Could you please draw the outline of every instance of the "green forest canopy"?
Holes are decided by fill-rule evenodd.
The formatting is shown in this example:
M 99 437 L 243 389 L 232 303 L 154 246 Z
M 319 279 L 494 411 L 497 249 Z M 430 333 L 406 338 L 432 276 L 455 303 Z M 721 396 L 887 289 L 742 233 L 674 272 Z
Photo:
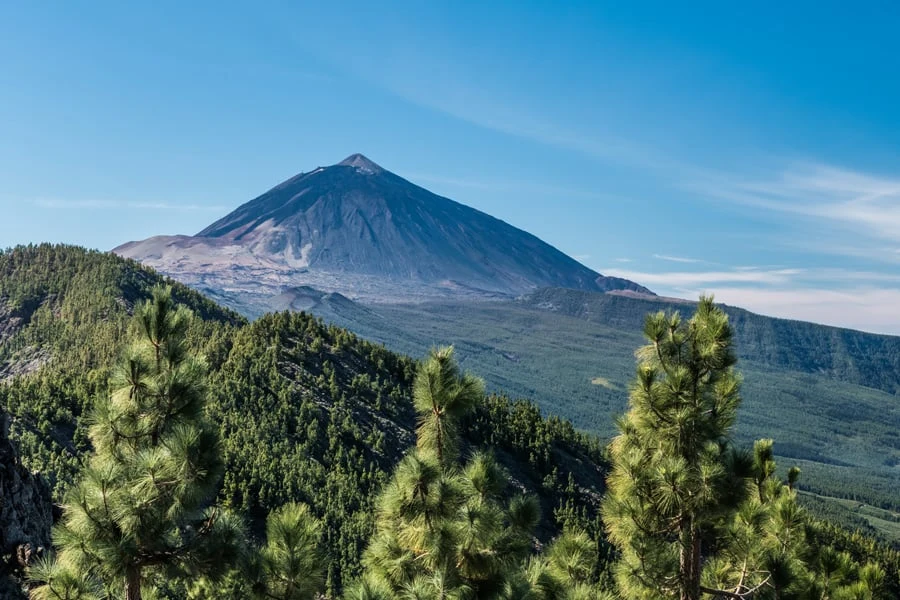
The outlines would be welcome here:
M 297 501 L 305 503 L 322 522 L 326 590 L 332 595 L 360 573 L 360 559 L 371 535 L 376 494 L 415 439 L 415 415 L 410 395 L 417 363 L 302 313 L 272 313 L 250 324 L 185 287 L 173 283 L 174 297 L 197 314 L 186 336 L 192 350 L 205 356 L 210 369 L 208 415 L 219 426 L 226 472 L 220 496 L 222 504 L 246 516 L 257 536 L 261 537 L 266 516 L 276 508 Z M 1 405 L 15 417 L 15 434 L 28 464 L 48 476 L 59 499 L 71 485 L 77 473 L 80 454 L 89 449 L 85 417 L 97 397 L 106 395 L 109 370 L 127 337 L 130 310 L 162 279 L 152 271 L 110 255 L 66 246 L 41 245 L 14 249 L 0 254 L 0 312 L 6 324 L 0 335 Z M 593 539 L 598 556 L 605 559 L 609 553 L 598 512 L 608 466 L 600 440 L 577 432 L 567 421 L 544 417 L 531 403 L 492 396 L 465 418 L 461 446 L 468 454 L 478 447 L 491 447 L 516 483 L 536 495 L 542 508 L 537 537 L 548 542 L 566 526 L 581 528 Z M 817 531 L 823 542 L 851 553 L 856 561 L 876 560 L 896 573 L 896 553 L 861 535 L 823 524 Z

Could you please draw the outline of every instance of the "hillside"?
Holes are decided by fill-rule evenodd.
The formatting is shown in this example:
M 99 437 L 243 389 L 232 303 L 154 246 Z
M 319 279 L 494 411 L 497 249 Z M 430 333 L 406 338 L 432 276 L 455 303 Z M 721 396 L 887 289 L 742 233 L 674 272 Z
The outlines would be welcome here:
M 900 394 L 900 337 L 874 334 L 805 322 L 763 316 L 740 308 L 725 306 L 739 338 L 738 351 L 740 358 L 778 369 L 824 375 L 841 381 L 873 388 L 892 394 Z M 522 305 L 629 331 L 640 331 L 646 313 L 662 310 L 690 310 L 691 303 L 660 298 L 637 297 L 613 294 L 591 294 L 569 289 L 549 288 L 536 291 L 516 300 Z
M 600 275 L 534 236 L 475 209 L 429 192 L 357 154 L 337 164 L 295 175 L 192 236 L 162 236 L 121 245 L 113 252 L 135 259 L 199 288 L 223 292 L 234 304 L 272 308 L 270 301 L 285 288 L 308 285 L 320 290 L 380 302 L 432 297 L 509 298 L 547 285 L 595 291 L 626 290 L 650 293 L 646 288 L 629 281 Z
M 782 463 L 799 464 L 809 476 L 801 479 L 801 487 L 825 498 L 811 502 L 858 523 L 857 517 L 893 539 L 900 539 L 900 503 L 896 491 L 900 486 L 900 402 L 894 392 L 900 371 L 890 366 L 897 338 L 773 319 L 729 308 L 728 312 L 734 320 L 741 371 L 744 377 L 743 402 L 736 433 L 744 444 L 761 437 L 773 437 Z M 569 419 L 579 428 L 604 437 L 614 434 L 614 419 L 625 410 L 628 387 L 634 375 L 634 350 L 640 346 L 644 315 L 661 309 L 692 310 L 690 303 L 669 303 L 605 294 L 583 293 L 571 290 L 542 290 L 513 302 L 453 302 L 361 307 L 366 310 L 328 310 L 333 321 L 399 352 L 418 355 L 437 343 L 454 343 L 463 366 L 484 376 L 490 388 L 534 400 L 545 412 Z M 802 364 L 790 351 L 794 345 L 817 362 Z M 888 509 L 888 514 L 873 514 L 871 509 Z M 835 502 L 833 498 L 853 500 L 858 504 Z
M 332 597 L 359 568 L 360 556 L 372 532 L 375 494 L 413 440 L 414 419 L 409 389 L 416 363 L 334 325 L 327 325 L 305 313 L 285 312 L 267 315 L 249 324 L 180 284 L 173 284 L 175 295 L 200 316 L 189 333 L 193 348 L 206 355 L 210 371 L 208 412 L 219 425 L 226 470 L 220 501 L 245 515 L 257 536 L 267 513 L 288 501 L 305 501 L 326 524 L 322 546 L 327 558 L 327 591 Z M 21 450 L 23 465 L 48 477 L 57 500 L 73 479 L 80 452 L 86 450 L 85 415 L 96 395 L 104 393 L 109 364 L 126 338 L 128 311 L 164 278 L 130 261 L 73 247 L 41 245 L 0 253 L 0 288 L 7 315 L 0 354 L 6 376 L 0 388 L 0 407 L 12 416 L 11 435 Z M 543 417 L 535 405 L 492 394 L 463 427 L 466 455 L 478 447 L 491 447 L 520 489 L 536 494 L 542 507 L 538 538 L 547 542 L 564 524 L 585 528 L 593 538 L 603 578 L 609 554 L 596 510 L 605 488 L 606 460 L 601 439 L 578 432 L 567 420 Z M 895 573 L 900 556 L 870 538 L 820 523 L 813 530 L 816 541 L 846 550 L 859 561 L 878 560 L 890 575 L 888 589 L 900 589 Z M 830 517 L 874 533 L 865 520 L 825 499 L 824 510 Z M 178 580 L 154 582 L 166 597 L 184 598 Z M 359 314 L 347 300 L 329 296 L 324 303 Z M 874 517 L 890 519 L 888 510 Z
M 167 279 L 137 263 L 103 253 L 73 247 L 44 244 L 0 251 L 0 354 L 0 405 L 14 417 L 13 429 L 28 463 L 48 475 L 52 485 L 58 493 L 69 480 L 76 466 L 75 452 L 84 448 L 85 430 L 80 418 L 95 396 L 104 392 L 109 369 L 120 350 L 129 326 L 129 312 L 134 305 L 148 296 L 153 286 Z M 174 294 L 178 301 L 190 307 L 200 317 L 191 336 L 195 343 L 215 362 L 230 331 L 246 322 L 242 317 L 211 302 L 193 290 L 176 284 Z
M 372 531 L 374 494 L 412 442 L 414 423 L 409 386 L 416 363 L 303 313 L 273 313 L 250 324 L 179 284 L 174 284 L 175 295 L 202 317 L 189 335 L 195 348 L 205 354 L 211 369 L 209 411 L 220 425 L 227 472 L 222 493 L 225 503 L 249 515 L 256 532 L 268 511 L 292 499 L 307 502 L 328 524 L 325 541 L 329 564 L 329 587 L 335 589 L 358 568 L 360 553 Z M 5 306 L 18 316 L 0 344 L 1 364 L 7 375 L 0 389 L 0 406 L 12 416 L 12 432 L 27 466 L 48 476 L 57 501 L 77 470 L 79 452 L 86 449 L 85 416 L 95 396 L 104 393 L 109 364 L 122 347 L 130 308 L 164 278 L 128 260 L 71 247 L 42 245 L 11 250 L 0 255 L 0 288 Z M 538 494 L 542 507 L 541 538 L 549 539 L 563 522 L 577 522 L 597 534 L 596 507 L 605 482 L 600 440 L 579 434 L 568 422 L 543 418 L 533 405 L 492 396 L 466 427 L 468 447 L 491 445 L 519 485 Z

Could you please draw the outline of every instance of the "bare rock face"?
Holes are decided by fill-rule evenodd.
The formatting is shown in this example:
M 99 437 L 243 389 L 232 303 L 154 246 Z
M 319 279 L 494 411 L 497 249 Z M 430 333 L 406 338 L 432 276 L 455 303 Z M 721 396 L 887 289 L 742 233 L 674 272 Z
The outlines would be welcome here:
M 50 535 L 53 522 L 53 511 L 50 489 L 44 478 L 29 471 L 20 461 L 16 447 L 9 438 L 9 416 L 0 413 L 0 598 L 16 598 L 18 587 L 13 578 L 22 575 L 23 569 L 41 556 L 50 546 Z
M 49 359 L 48 353 L 40 348 L 32 345 L 20 349 L 12 359 L 0 360 L 0 382 L 7 378 L 32 372 L 36 370 Z M 0 297 L 0 345 L 5 343 L 16 335 L 28 325 L 38 304 L 33 304 L 29 306 L 13 307 L 6 298 Z

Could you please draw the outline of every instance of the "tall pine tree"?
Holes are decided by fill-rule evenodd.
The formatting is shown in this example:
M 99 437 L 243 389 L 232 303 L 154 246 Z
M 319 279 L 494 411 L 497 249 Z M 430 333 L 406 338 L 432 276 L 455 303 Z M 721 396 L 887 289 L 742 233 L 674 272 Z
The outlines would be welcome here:
M 701 573 L 704 535 L 743 500 L 745 488 L 740 478 L 749 474 L 749 468 L 730 447 L 728 436 L 739 405 L 739 379 L 732 368 L 736 361 L 727 315 L 713 304 L 712 298 L 703 297 L 692 320 L 683 323 L 677 314 L 658 313 L 647 317 L 643 332 L 650 343 L 640 350 L 637 378 L 631 389 L 628 413 L 618 423 L 620 434 L 610 446 L 613 465 L 603 512 L 610 539 L 622 553 L 616 571 L 621 594 L 628 598 L 672 597 L 682 600 L 698 600 L 701 595 Z
M 135 308 L 135 342 L 122 357 L 110 381 L 110 395 L 97 400 L 89 433 L 94 452 L 86 461 L 77 484 L 66 496 L 62 521 L 54 531 L 54 541 L 59 551 L 56 562 L 42 565 L 32 575 L 43 584 L 34 591 L 34 598 L 86 598 L 106 595 L 133 600 L 142 600 L 142 589 L 151 575 L 217 573 L 229 567 L 240 538 L 240 526 L 226 513 L 212 504 L 223 472 L 217 434 L 204 417 L 206 364 L 190 352 L 185 338 L 193 315 L 187 308 L 175 305 L 169 288 L 156 287 L 151 300 Z
M 482 400 L 483 390 L 480 380 L 460 373 L 453 356 L 452 347 L 435 350 L 421 365 L 414 384 L 414 404 L 418 413 L 417 448 L 403 459 L 379 499 L 375 534 L 363 560 L 365 571 L 362 581 L 348 594 L 353 598 L 484 598 L 499 595 L 508 573 L 516 569 L 527 554 L 531 543 L 530 532 L 538 518 L 538 508 L 532 499 L 517 498 L 507 505 L 502 504 L 509 478 L 491 455 L 478 453 L 466 465 L 459 462 L 459 421 Z
M 396 598 L 425 599 L 515 599 L 556 600 L 599 597 L 593 581 L 597 545 L 583 533 L 569 531 L 561 536 L 543 557 L 534 554 L 533 530 L 540 518 L 536 499 L 510 493 L 510 477 L 490 453 L 476 452 L 464 463 L 460 456 L 460 420 L 476 408 L 483 396 L 481 381 L 460 372 L 450 347 L 434 350 L 420 366 L 414 385 L 414 404 L 418 414 L 417 446 L 400 464 L 379 498 L 375 533 L 363 557 L 364 577 L 346 595 L 355 600 L 370 600 Z
M 684 323 L 677 314 L 659 313 L 647 316 L 644 333 L 649 343 L 638 351 L 637 377 L 631 389 L 628 412 L 618 422 L 620 433 L 610 445 L 612 467 L 602 510 L 610 541 L 616 545 L 620 555 L 615 571 L 619 595 L 627 599 L 677 598 L 681 600 L 699 600 L 703 595 L 738 600 L 791 600 L 878 599 L 885 573 L 874 566 L 859 567 L 847 554 L 806 542 L 810 523 L 796 501 L 797 468 L 789 470 L 787 484 L 776 479 L 772 440 L 758 440 L 752 454 L 733 448 L 729 437 L 740 401 L 740 379 L 733 369 L 736 362 L 727 315 L 708 297 L 702 297 L 693 318 Z

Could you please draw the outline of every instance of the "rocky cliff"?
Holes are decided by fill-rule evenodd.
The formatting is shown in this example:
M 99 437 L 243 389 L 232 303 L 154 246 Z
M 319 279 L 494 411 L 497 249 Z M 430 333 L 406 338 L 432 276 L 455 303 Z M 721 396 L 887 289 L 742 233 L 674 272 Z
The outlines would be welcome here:
M 16 577 L 21 576 L 24 568 L 43 554 L 45 548 L 49 548 L 51 527 L 53 523 L 53 515 L 50 489 L 43 477 L 28 470 L 21 462 L 16 448 L 9 436 L 9 416 L 0 413 L 0 598 L 14 598 L 18 592 Z

